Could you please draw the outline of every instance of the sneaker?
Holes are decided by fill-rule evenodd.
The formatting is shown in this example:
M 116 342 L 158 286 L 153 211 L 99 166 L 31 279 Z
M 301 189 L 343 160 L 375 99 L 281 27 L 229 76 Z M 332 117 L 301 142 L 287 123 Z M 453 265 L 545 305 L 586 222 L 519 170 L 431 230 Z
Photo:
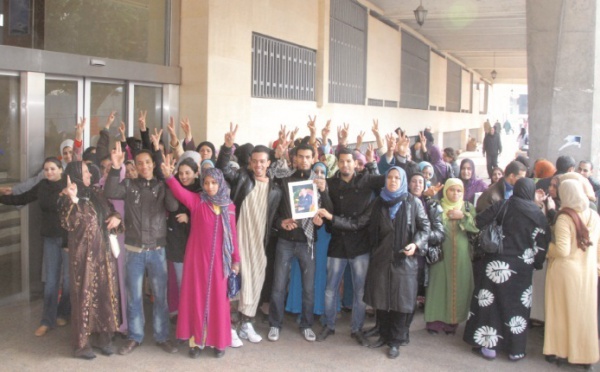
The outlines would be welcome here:
M 250 322 L 246 322 L 241 326 L 239 334 L 240 338 L 248 340 L 253 343 L 257 343 L 261 341 L 262 341 L 262 337 L 258 334 L 255 331 L 251 323 Z
M 311 328 L 307 328 L 301 331 L 306 341 L 312 342 L 316 340 L 316 336 L 314 332 Z
M 271 341 L 278 341 L 279 337 L 280 331 L 278 327 L 271 327 L 269 332 L 268 335 L 268 339 Z
M 235 329 L 231 329 L 231 333 L 232 341 L 231 347 L 236 348 L 243 346 L 243 342 L 242 341 L 238 336 L 238 334 Z

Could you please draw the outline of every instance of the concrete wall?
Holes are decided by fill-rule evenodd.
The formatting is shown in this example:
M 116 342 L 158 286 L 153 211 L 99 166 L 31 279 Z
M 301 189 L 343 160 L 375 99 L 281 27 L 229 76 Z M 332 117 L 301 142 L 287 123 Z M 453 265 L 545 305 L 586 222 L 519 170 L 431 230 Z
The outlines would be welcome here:
M 240 123 L 237 142 L 267 143 L 276 139 L 280 124 L 301 127 L 299 135 L 307 135 L 306 123 L 309 115 L 316 115 L 319 128 L 330 118 L 334 126 L 347 122 L 351 124 L 351 138 L 357 135 L 360 128 L 367 131 L 366 142 L 374 139 L 369 131 L 373 118 L 378 118 L 382 132 L 390 132 L 398 126 L 408 129 L 409 134 L 415 134 L 426 125 L 431 125 L 434 131 L 452 131 L 478 127 L 485 121 L 477 114 L 467 114 L 328 103 L 329 33 L 329 0 L 182 0 L 181 49 L 182 83 L 180 93 L 180 114 L 192 121 L 194 137 L 199 141 L 207 138 L 217 144 L 222 143 L 224 133 L 229 127 L 229 122 Z M 316 101 L 298 101 L 256 98 L 251 98 L 251 32 L 255 32 L 317 50 L 317 66 Z M 400 33 L 369 15 L 367 65 L 367 97 L 371 98 L 400 101 Z M 474 101 L 478 103 L 479 95 L 474 95 Z M 467 130 L 463 130 L 465 141 Z M 332 139 L 336 143 L 335 132 Z

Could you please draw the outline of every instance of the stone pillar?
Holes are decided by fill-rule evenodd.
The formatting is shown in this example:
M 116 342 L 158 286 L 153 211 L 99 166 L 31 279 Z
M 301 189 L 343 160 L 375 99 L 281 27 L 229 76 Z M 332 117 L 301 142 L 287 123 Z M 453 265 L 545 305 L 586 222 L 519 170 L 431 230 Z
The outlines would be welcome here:
M 600 112 L 598 92 L 594 87 L 600 83 L 600 64 L 597 56 L 600 52 L 598 24 L 598 7 L 595 0 L 527 0 L 527 10 L 528 96 L 530 155 L 532 159 L 545 158 L 553 162 L 561 155 L 571 155 L 577 160 L 590 159 L 596 168 L 600 167 L 600 142 L 598 138 L 600 126 Z M 581 146 L 574 145 L 563 147 L 567 136 L 581 136 Z

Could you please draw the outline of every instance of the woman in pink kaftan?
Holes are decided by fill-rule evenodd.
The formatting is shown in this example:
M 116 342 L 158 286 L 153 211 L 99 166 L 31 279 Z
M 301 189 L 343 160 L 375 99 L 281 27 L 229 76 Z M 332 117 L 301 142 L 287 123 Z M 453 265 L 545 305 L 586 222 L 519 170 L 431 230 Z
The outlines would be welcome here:
M 225 348 L 231 345 L 230 305 L 227 293 L 227 279 L 231 272 L 239 273 L 239 258 L 235 219 L 235 207 L 229 197 L 229 189 L 220 170 L 213 168 L 205 171 L 203 175 L 203 191 L 199 193 L 188 191 L 173 177 L 169 177 L 166 181 L 174 196 L 190 210 L 191 229 L 185 252 L 176 335 L 177 339 L 190 339 L 190 356 L 196 358 L 205 346 L 213 347 L 217 357 L 223 356 Z M 170 174 L 168 166 L 164 165 L 163 174 Z

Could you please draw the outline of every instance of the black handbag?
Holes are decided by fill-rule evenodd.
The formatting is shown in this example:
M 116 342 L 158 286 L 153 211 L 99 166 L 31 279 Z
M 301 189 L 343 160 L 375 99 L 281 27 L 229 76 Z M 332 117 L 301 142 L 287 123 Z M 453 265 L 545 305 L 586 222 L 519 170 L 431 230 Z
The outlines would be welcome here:
M 487 254 L 503 254 L 503 229 L 502 224 L 507 210 L 506 206 L 508 202 L 506 202 L 500 209 L 494 217 L 491 223 L 485 226 L 481 231 L 479 235 L 479 245 L 482 251 Z M 500 224 L 497 223 L 497 218 L 504 207 L 504 212 L 502 216 L 502 219 Z
M 441 246 L 437 245 L 438 246 L 429 246 L 425 257 L 426 259 L 427 264 L 431 265 L 436 263 L 442 260 L 443 258 L 443 251 Z
M 229 298 L 233 298 L 239 293 L 241 286 L 241 277 L 234 272 L 233 271 L 229 274 L 227 285 L 228 283 L 227 293 Z

